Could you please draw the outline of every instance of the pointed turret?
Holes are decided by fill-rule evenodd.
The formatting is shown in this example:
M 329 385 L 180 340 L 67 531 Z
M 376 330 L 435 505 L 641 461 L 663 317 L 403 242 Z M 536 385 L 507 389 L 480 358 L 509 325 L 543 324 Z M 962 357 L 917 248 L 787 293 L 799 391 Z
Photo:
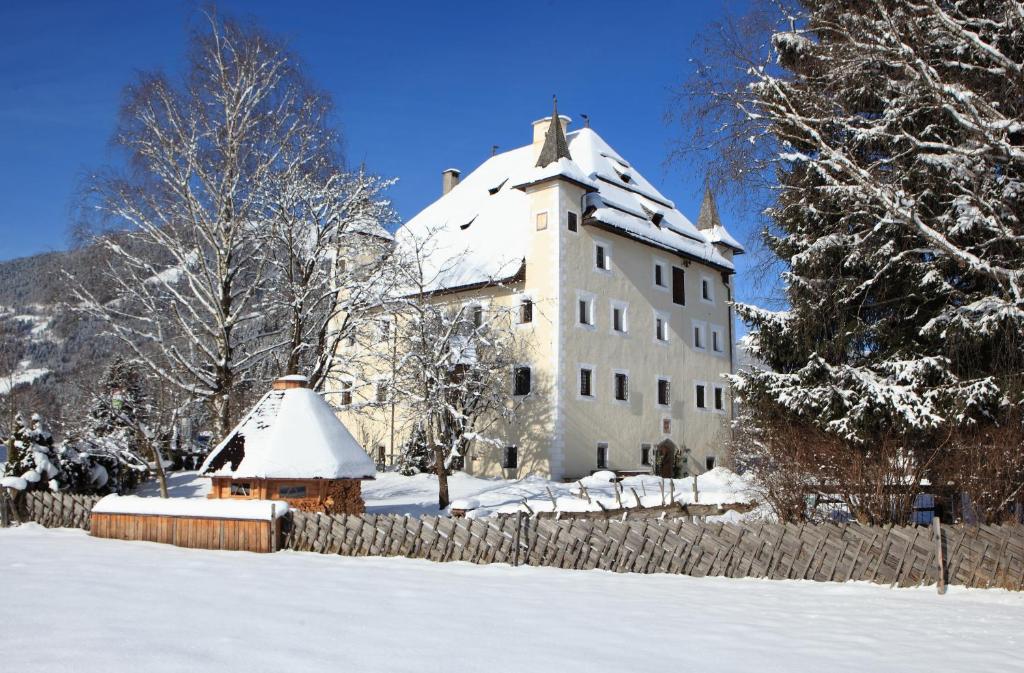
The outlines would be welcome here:
M 542 168 L 562 158 L 571 158 L 566 138 L 559 117 L 557 107 L 557 96 L 553 96 L 553 112 L 546 133 L 544 141 L 536 166 Z
M 711 230 L 718 226 L 722 226 L 719 216 L 715 199 L 709 184 L 705 185 L 705 192 L 696 224 L 699 230 Z

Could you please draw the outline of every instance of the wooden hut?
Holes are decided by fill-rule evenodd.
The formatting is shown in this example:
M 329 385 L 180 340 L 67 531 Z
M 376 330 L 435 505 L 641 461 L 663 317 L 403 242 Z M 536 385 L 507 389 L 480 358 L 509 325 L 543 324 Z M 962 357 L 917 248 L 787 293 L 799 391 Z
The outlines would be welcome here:
M 361 492 L 361 480 L 374 478 L 376 470 L 374 463 L 321 396 L 308 388 L 305 376 L 286 376 L 275 381 L 272 388 L 210 454 L 201 468 L 201 473 L 212 478 L 212 487 L 208 498 L 283 500 L 296 509 L 332 513 L 361 513 L 365 510 Z

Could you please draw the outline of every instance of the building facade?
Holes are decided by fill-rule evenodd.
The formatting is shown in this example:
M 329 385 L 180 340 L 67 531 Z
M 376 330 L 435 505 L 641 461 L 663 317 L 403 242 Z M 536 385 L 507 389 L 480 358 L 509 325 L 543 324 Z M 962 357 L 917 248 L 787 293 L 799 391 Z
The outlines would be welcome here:
M 465 458 L 465 469 L 472 474 L 517 477 L 532 473 L 571 480 L 598 470 L 695 474 L 711 468 L 722 458 L 732 407 L 726 379 L 733 363 L 732 259 L 744 249 L 723 227 L 709 191 L 695 226 L 590 127 L 567 133 L 569 119 L 556 113 L 534 123 L 531 144 L 492 157 L 460 182 L 457 170 L 445 171 L 442 197 L 397 231 L 396 240 L 428 230 L 435 239 L 437 301 L 479 306 L 483 312 L 499 307 L 517 309 L 519 336 L 528 343 L 528 392 L 518 401 L 516 418 L 490 433 L 501 436 L 502 446 L 476 444 Z M 344 393 L 331 396 L 345 422 L 378 459 L 393 459 L 407 439 L 408 422 L 399 406 L 375 396 L 372 375 L 344 383 Z

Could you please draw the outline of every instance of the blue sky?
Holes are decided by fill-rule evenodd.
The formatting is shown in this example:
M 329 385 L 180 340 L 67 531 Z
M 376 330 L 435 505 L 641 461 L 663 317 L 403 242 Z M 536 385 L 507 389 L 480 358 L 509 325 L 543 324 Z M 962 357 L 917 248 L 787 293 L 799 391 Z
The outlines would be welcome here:
M 689 75 L 695 35 L 723 15 L 725 5 L 715 1 L 457 2 L 296 2 L 218 2 L 219 11 L 252 18 L 288 41 L 304 61 L 314 82 L 333 95 L 350 163 L 365 161 L 374 172 L 400 178 L 390 194 L 403 218 L 409 218 L 439 195 L 442 169 L 454 166 L 469 172 L 488 156 L 493 144 L 507 150 L 530 142 L 530 121 L 550 113 L 551 94 L 558 94 L 561 111 L 580 125 L 580 113 L 589 114 L 594 128 L 694 220 L 699 206 L 703 177 L 701 166 L 664 164 L 678 130 L 664 122 L 673 87 Z M 176 1 L 4 1 L 0 11 L 0 260 L 65 248 L 77 188 L 88 171 L 117 160 L 109 145 L 121 89 L 141 71 L 159 69 L 175 72 L 181 67 L 189 21 L 195 22 L 200 3 Z M 753 217 L 723 208 L 723 220 L 743 242 L 752 242 Z M 751 293 L 741 277 L 740 296 Z

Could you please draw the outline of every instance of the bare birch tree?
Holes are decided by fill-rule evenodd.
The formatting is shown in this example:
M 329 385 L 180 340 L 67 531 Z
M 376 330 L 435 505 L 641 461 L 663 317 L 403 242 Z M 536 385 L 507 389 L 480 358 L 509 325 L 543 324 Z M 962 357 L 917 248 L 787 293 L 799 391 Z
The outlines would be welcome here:
M 193 34 L 185 77 L 177 85 L 160 73 L 142 75 L 126 92 L 114 141 L 127 157 L 130 171 L 97 177 L 92 194 L 96 210 L 125 232 L 98 240 L 111 252 L 105 280 L 118 299 L 103 302 L 80 283 L 75 292 L 81 310 L 104 321 L 109 331 L 128 344 L 133 355 L 158 377 L 212 408 L 219 434 L 226 433 L 237 413 L 231 405 L 281 342 L 279 330 L 266 322 L 273 258 L 266 253 L 266 237 L 288 196 L 282 192 L 304 188 L 288 180 L 323 179 L 321 196 L 330 198 L 338 136 L 326 125 L 331 101 L 308 84 L 294 57 L 281 43 L 254 28 L 208 14 L 205 28 Z

